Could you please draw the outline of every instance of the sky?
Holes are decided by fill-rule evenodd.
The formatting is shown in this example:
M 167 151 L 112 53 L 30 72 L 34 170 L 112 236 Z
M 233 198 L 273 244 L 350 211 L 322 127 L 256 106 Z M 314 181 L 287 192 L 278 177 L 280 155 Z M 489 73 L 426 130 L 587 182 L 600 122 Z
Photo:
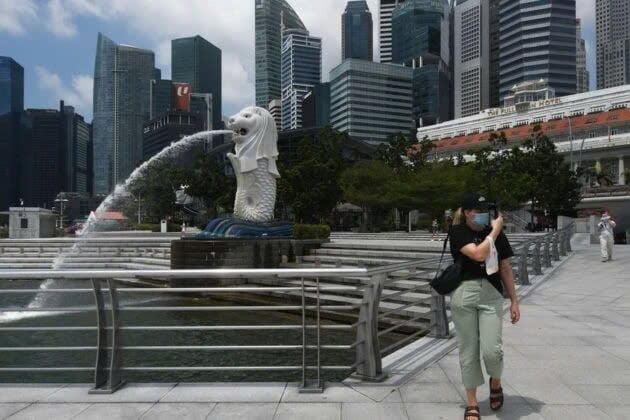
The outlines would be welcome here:
M 0 55 L 12 57 L 25 68 L 25 108 L 58 108 L 59 100 L 75 107 L 90 122 L 92 118 L 92 97 L 94 64 L 97 34 L 101 32 L 116 42 L 153 50 L 156 55 L 156 66 L 161 69 L 163 78 L 170 78 L 170 40 L 199 34 L 222 50 L 223 112 L 230 115 L 255 102 L 254 39 L 254 0 L 0 0 Z M 341 62 L 341 16 L 346 6 L 347 0 L 288 0 L 312 34 L 323 38 L 323 81 L 327 81 L 330 70 Z M 595 0 L 577 0 L 577 17 L 582 19 L 582 30 L 587 50 L 587 67 L 590 72 L 591 88 L 595 88 Z M 374 20 L 374 58 L 378 60 L 378 0 L 367 0 Z

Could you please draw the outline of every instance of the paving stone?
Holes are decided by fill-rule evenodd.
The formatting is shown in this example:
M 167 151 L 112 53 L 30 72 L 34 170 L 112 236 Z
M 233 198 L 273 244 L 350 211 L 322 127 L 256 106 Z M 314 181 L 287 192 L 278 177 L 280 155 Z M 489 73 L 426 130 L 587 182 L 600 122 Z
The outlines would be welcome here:
M 298 419 L 303 420 L 341 420 L 341 403 L 282 403 L 279 405 L 273 420 L 294 420 Z
M 577 419 L 600 420 L 609 420 L 610 416 L 603 411 L 594 406 L 589 405 L 585 406 L 557 405 L 544 405 L 540 407 L 540 411 L 545 420 L 556 420 Z
M 275 403 L 252 403 L 248 404 L 236 403 L 219 403 L 210 413 L 207 419 L 210 420 L 229 420 L 236 419 L 259 420 L 269 420 L 273 419 L 276 410 L 279 404 Z
M 405 404 L 399 403 L 343 403 L 341 407 L 341 418 L 344 420 L 404 420 L 408 419 L 404 405 Z
M 593 404 L 600 404 L 621 405 L 630 403 L 630 385 L 571 385 L 571 388 L 589 402 Z
M 281 383 L 216 383 L 214 384 L 180 384 L 169 391 L 161 400 L 161 402 L 242 402 L 246 403 L 257 402 L 279 402 L 287 384 Z
M 416 383 L 408 383 L 401 387 L 400 391 L 402 398 L 405 403 L 412 402 L 436 402 L 440 403 L 455 402 L 460 402 L 463 401 L 455 386 L 449 383 L 434 383 L 430 384 Z
M 13 384 L 9 385 L 0 385 L 0 403 L 9 402 L 37 402 L 42 400 L 63 388 L 62 386 L 41 384 L 35 385 L 26 385 Z
M 142 417 L 142 419 L 151 420 L 170 420 L 174 419 L 197 420 L 205 420 L 216 405 L 215 403 L 155 403 Z
M 0 403 L 0 419 L 4 419 L 17 412 L 23 409 L 29 405 L 28 403 Z
M 361 402 L 368 403 L 373 401 L 369 397 L 348 386 L 335 384 L 330 384 L 325 387 L 323 393 L 300 393 L 297 384 L 289 384 L 282 397 L 282 402 L 352 402 Z
M 72 419 L 75 420 L 101 420 L 105 419 L 112 420 L 133 420 L 138 419 L 154 405 L 150 403 L 95 403 Z
M 34 403 L 26 408 L 10 416 L 10 420 L 25 420 L 48 419 L 62 420 L 63 419 L 71 419 L 88 408 L 91 405 L 87 403 L 59 403 Z
M 69 385 L 48 396 L 45 400 L 47 402 L 64 402 L 69 403 L 92 402 L 108 402 L 106 403 L 120 402 L 124 403 L 131 402 L 157 402 L 173 388 L 175 384 L 163 383 L 165 384 L 128 384 L 111 394 L 89 394 L 90 386 L 84 385 Z

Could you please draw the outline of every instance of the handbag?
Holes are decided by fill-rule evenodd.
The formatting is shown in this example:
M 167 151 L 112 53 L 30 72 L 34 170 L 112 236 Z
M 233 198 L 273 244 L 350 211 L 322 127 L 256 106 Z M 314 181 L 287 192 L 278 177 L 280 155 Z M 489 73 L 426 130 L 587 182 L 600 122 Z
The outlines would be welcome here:
M 461 274 L 462 264 L 460 258 L 455 258 L 455 262 L 447 267 L 440 273 L 440 269 L 446 248 L 446 245 L 450 237 L 451 232 L 450 229 L 444 241 L 443 249 L 439 264 L 434 278 L 431 280 L 430 285 L 435 291 L 441 295 L 447 295 L 456 289 L 462 283 Z

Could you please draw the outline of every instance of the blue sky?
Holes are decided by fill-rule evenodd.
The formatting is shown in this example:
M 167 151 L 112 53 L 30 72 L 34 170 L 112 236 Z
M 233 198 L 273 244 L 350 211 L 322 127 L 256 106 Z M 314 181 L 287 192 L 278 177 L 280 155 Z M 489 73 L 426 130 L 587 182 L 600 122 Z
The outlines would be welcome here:
M 90 121 L 92 113 L 92 81 L 97 33 L 101 31 L 116 42 L 150 49 L 156 52 L 156 66 L 162 69 L 163 77 L 170 78 L 170 39 L 199 34 L 223 50 L 223 113 L 231 114 L 254 102 L 254 0 L 0 0 L 0 55 L 11 56 L 25 68 L 25 106 L 29 108 L 57 108 L 60 99 L 73 106 Z M 329 70 L 341 61 L 340 18 L 347 0 L 289 0 L 313 35 L 323 37 L 323 77 L 327 81 Z M 578 17 L 582 19 L 583 34 L 587 44 L 587 64 L 591 80 L 591 88 L 595 88 L 595 19 L 594 0 L 577 0 Z M 378 0 L 368 0 L 374 21 L 375 35 L 375 54 L 378 54 L 377 41 Z

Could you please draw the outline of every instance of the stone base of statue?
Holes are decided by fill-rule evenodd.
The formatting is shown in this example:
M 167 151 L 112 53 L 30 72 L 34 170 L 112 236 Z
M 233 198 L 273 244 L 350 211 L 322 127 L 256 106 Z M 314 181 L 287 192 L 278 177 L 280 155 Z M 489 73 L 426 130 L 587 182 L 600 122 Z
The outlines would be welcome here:
M 211 220 L 203 231 L 196 236 L 196 239 L 233 238 L 293 238 L 293 224 L 289 222 L 281 222 L 283 221 L 264 223 L 251 223 L 231 217 L 222 217 Z

